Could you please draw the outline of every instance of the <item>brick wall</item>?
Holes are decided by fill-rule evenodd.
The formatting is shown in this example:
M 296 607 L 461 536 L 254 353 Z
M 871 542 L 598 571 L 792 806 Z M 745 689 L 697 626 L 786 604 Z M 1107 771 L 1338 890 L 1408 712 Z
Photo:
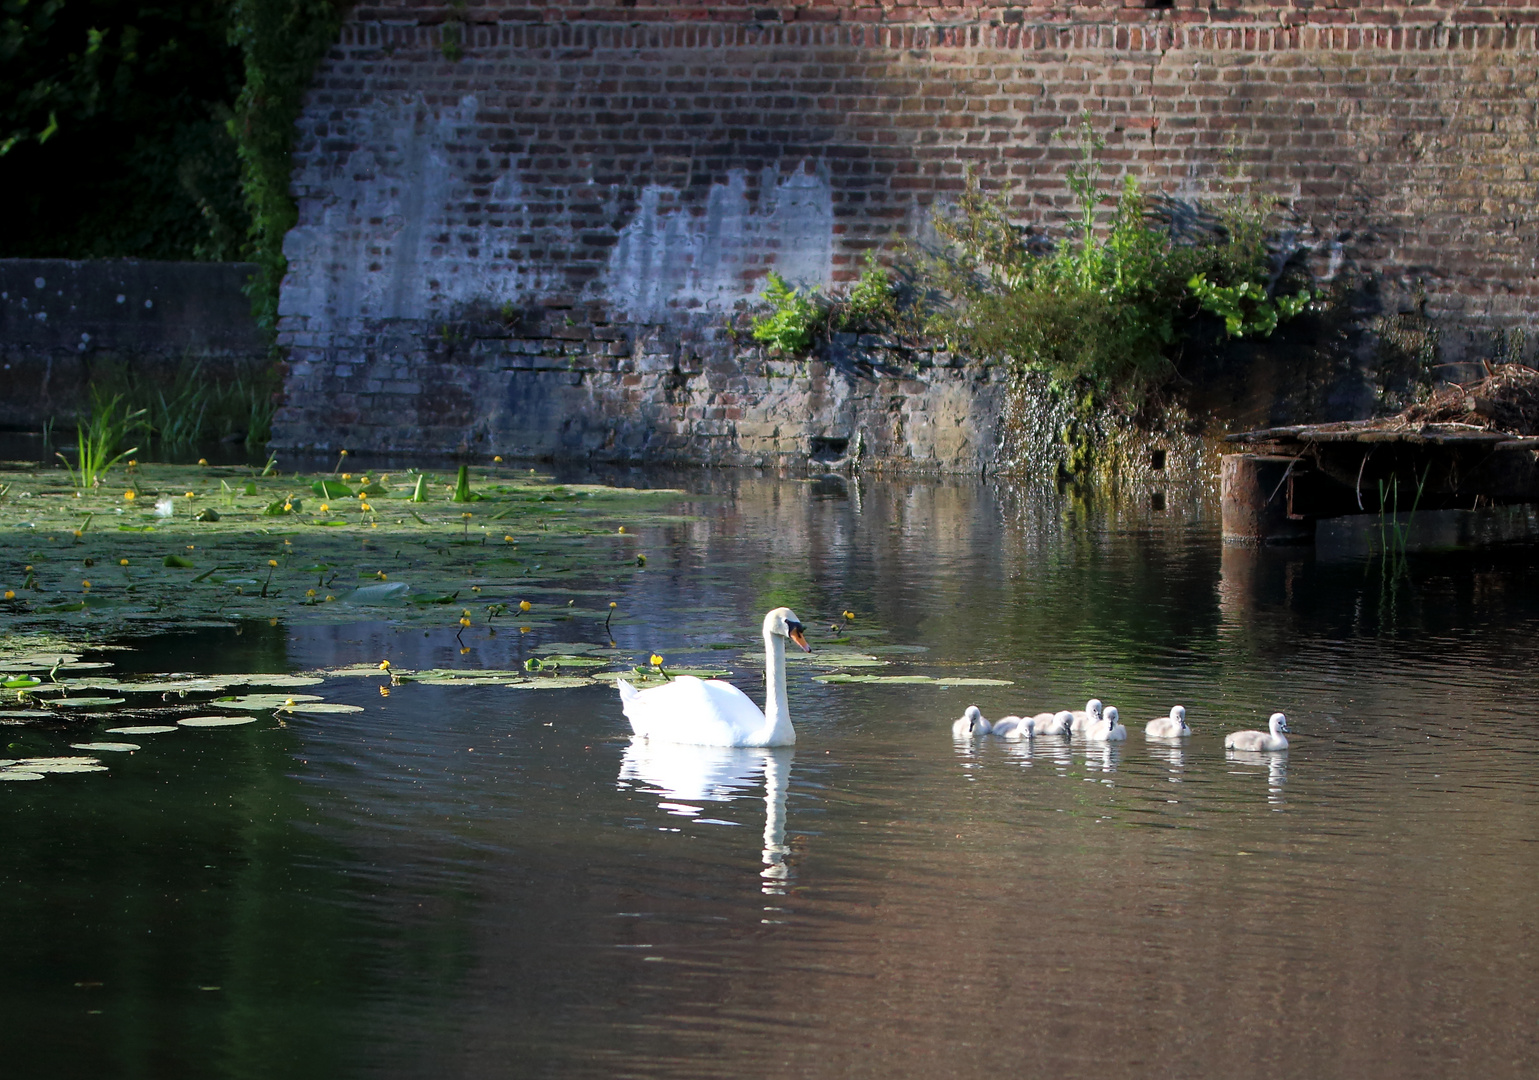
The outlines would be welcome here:
M 310 94 L 297 138 L 294 181 L 302 218 L 289 237 L 281 332 L 294 360 L 278 442 L 334 446 L 341 433 L 361 446 L 455 449 L 502 407 L 504 431 L 541 428 L 514 387 L 528 355 L 567 365 L 580 386 L 604 370 L 624 379 L 647 355 L 708 407 L 747 362 L 728 328 L 772 270 L 823 288 L 852 280 L 868 251 L 891 258 L 908 238 L 925 239 L 932 207 L 961 190 L 966 168 L 1013 188 L 1020 218 L 1056 226 L 1070 202 L 1063 175 L 1075 152 L 1058 134 L 1084 113 L 1106 140 L 1107 190 L 1127 171 L 1177 201 L 1213 198 L 1234 172 L 1283 203 L 1288 231 L 1323 280 L 1348 272 L 1367 278 L 1388 310 L 1420 307 L 1439 325 L 1446 358 L 1477 356 L 1497 333 L 1529 323 L 1535 311 L 1536 179 L 1539 174 L 1539 2 L 1104 3 L 1013 7 L 841 0 L 775 7 L 733 2 L 415 4 L 404 0 L 356 8 Z M 692 418 L 661 395 L 655 435 L 628 456 L 697 459 L 700 440 L 668 430 Z M 480 386 L 419 431 L 415 402 L 436 380 Z M 618 430 L 640 415 L 595 392 L 582 398 L 585 430 Z M 710 460 L 739 459 L 734 422 L 723 423 Z M 495 328 L 444 353 L 433 344 Z

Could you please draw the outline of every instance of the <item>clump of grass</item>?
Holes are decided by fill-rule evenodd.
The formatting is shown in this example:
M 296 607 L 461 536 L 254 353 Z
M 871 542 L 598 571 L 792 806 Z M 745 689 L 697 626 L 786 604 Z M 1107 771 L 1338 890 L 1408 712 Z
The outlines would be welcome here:
M 137 446 L 117 452 L 129 433 L 137 427 L 143 415 L 143 409 L 130 411 L 120 407 L 121 398 L 118 394 L 108 398 L 93 390 L 91 416 L 86 423 L 77 425 L 77 451 L 74 467 L 62 453 L 55 453 L 69 473 L 71 485 L 82 492 L 98 487 L 110 469 L 122 459 L 137 452 Z
M 121 397 L 127 408 L 140 414 L 137 426 L 145 439 L 153 440 L 162 452 L 183 452 L 211 442 L 239 439 L 252 448 L 268 442 L 280 383 L 275 369 L 264 365 L 238 369 L 233 376 L 206 374 L 202 362 L 185 362 L 178 367 L 169 384 L 149 379 L 128 368 L 106 371 L 94 383 L 92 388 Z

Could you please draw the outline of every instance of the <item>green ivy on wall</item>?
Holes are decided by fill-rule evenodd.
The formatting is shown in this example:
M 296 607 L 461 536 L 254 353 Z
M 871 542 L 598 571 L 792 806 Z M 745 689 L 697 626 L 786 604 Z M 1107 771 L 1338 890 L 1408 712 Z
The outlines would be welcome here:
M 244 58 L 244 80 L 229 128 L 238 149 L 242 188 L 251 222 L 246 253 L 260 269 L 248 288 L 259 323 L 269 328 L 276 324 L 279 287 L 287 265 L 281 249 L 285 234 L 297 222 L 297 209 L 289 192 L 292 136 L 304 95 L 318 63 L 336 38 L 347 6 L 343 0 L 232 0 L 229 34 Z

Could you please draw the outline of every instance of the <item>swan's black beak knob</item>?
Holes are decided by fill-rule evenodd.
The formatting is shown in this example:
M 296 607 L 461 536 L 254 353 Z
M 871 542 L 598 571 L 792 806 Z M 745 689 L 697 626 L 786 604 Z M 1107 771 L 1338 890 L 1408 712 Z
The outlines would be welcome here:
M 802 623 L 788 623 L 787 625 L 789 638 L 805 652 L 812 652 L 811 648 L 804 636 Z

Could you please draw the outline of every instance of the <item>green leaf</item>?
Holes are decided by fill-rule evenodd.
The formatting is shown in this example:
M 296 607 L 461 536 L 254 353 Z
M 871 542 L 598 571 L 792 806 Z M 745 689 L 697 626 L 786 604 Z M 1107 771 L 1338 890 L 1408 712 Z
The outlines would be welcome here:
M 340 481 L 328 479 L 316 481 L 311 487 L 312 492 L 323 499 L 342 498 L 351 498 L 358 494 L 350 485 Z
M 163 560 L 163 566 L 170 568 L 177 568 L 190 569 L 195 568 L 195 563 L 191 560 L 185 557 L 173 554 L 167 554 Z

